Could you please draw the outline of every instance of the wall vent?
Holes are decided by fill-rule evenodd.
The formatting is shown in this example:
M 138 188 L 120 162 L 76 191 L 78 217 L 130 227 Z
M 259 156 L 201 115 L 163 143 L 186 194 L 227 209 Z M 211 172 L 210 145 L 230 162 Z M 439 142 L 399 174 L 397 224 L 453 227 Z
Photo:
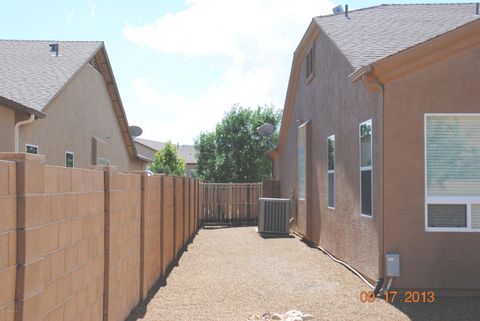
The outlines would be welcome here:
M 91 66 L 93 66 L 100 74 L 101 72 L 101 70 L 100 65 L 99 65 L 97 60 L 96 57 L 93 57 L 89 62 Z
M 264 234 L 262 233 L 271 234 L 289 234 L 289 217 L 290 201 L 289 199 L 271 198 L 260 198 L 260 209 L 258 225 L 258 232 Z
M 51 56 L 56 57 L 60 56 L 59 55 L 59 44 L 57 43 L 53 43 L 49 44 L 49 51 L 51 55 Z

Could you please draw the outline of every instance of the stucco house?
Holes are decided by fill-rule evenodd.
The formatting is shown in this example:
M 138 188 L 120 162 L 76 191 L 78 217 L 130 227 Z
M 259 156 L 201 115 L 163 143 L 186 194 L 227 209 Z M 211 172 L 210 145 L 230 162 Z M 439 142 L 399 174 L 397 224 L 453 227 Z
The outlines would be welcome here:
M 138 156 L 129 129 L 128 123 L 105 47 L 103 42 L 60 41 L 34 41 L 0 40 L 0 152 L 25 152 L 45 154 L 47 164 L 63 166 L 88 168 L 93 165 L 112 164 L 123 170 L 143 170 L 147 163 Z
M 480 150 L 480 23 L 477 4 L 417 4 L 412 5 L 383 5 L 333 15 L 314 17 L 294 54 L 285 104 L 278 146 L 268 153 L 274 160 L 274 177 L 280 181 L 281 196 L 294 200 L 293 228 L 307 239 L 320 246 L 359 271 L 370 280 L 388 279 L 386 253 L 399 254 L 400 274 L 392 278 L 394 288 L 436 288 L 438 293 L 476 295 L 480 293 Z
M 142 158 L 149 160 L 151 163 L 155 158 L 155 153 L 165 147 L 165 143 L 163 142 L 140 138 L 135 138 L 135 143 L 138 154 L 142 156 Z M 179 157 L 185 161 L 186 176 L 192 177 L 192 171 L 197 168 L 197 161 L 195 151 L 195 147 L 192 145 L 184 145 L 176 144 L 176 149 Z

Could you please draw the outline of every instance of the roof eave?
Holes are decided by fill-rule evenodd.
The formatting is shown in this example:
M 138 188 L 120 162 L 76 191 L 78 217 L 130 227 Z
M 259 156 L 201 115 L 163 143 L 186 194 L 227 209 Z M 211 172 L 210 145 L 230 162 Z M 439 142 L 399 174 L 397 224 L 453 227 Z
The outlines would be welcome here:
M 354 82 L 361 78 L 361 77 L 370 73 L 374 70 L 373 69 L 372 65 L 365 65 L 367 66 L 363 66 L 357 69 L 352 73 L 348 76 L 348 79 L 352 81 L 350 82 Z
M 41 111 L 38 110 L 24 105 L 16 102 L 7 98 L 0 96 L 0 105 L 4 106 L 11 109 L 15 111 L 25 112 L 26 113 L 35 115 L 38 118 L 45 118 L 46 114 Z
M 366 76 L 372 75 L 382 83 L 391 81 L 419 68 L 424 67 L 453 55 L 461 51 L 476 45 L 480 44 L 480 18 L 445 33 L 429 39 L 423 42 L 380 59 L 359 68 L 347 77 L 353 82 Z

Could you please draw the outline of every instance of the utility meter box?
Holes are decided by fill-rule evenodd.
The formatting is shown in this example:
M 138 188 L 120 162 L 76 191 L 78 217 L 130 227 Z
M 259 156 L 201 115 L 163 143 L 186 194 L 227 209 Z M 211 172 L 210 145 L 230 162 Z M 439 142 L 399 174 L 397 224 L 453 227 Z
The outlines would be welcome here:
M 387 253 L 385 254 L 386 264 L 386 273 L 387 277 L 400 277 L 400 254 L 398 253 Z

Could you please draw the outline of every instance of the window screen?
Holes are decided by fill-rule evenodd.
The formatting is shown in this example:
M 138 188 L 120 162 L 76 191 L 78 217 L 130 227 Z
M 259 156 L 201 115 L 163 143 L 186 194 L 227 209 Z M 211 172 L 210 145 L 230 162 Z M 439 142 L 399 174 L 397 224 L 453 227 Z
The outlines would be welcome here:
M 427 116 L 427 186 L 428 196 L 480 196 L 480 116 Z
M 467 206 L 463 204 L 428 204 L 428 227 L 467 227 Z
M 360 146 L 360 191 L 361 212 L 362 214 L 372 216 L 372 120 L 368 120 L 360 124 L 359 128 Z
M 474 114 L 437 115 L 431 114 L 425 116 L 425 148 L 426 178 L 427 228 L 447 228 L 480 229 L 480 115 Z
M 472 204 L 471 207 L 471 214 L 472 228 L 480 228 L 480 204 Z
M 65 166 L 68 167 L 74 167 L 74 154 L 69 152 L 66 152 L 65 155 Z
M 38 154 L 38 147 L 34 145 L 31 145 L 27 144 L 26 147 L 26 153 L 37 154 Z
M 335 135 L 332 135 L 327 138 L 328 154 L 328 168 L 327 172 L 328 178 L 328 207 L 335 208 Z
M 306 77 L 307 79 L 313 74 L 314 66 L 314 53 L 315 53 L 314 49 L 315 45 L 314 44 L 307 54 L 305 60 L 306 73 Z

